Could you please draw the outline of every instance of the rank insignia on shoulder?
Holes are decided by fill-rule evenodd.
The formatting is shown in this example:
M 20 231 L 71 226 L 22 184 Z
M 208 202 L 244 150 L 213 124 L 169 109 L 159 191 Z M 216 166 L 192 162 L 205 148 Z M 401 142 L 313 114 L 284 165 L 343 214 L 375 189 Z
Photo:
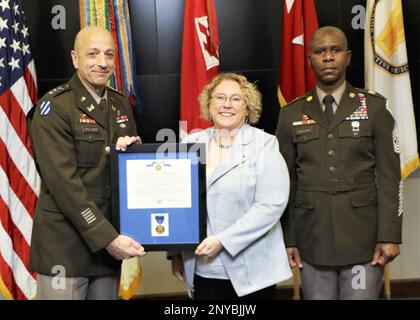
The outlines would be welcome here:
M 61 93 L 66 91 L 70 88 L 68 84 L 64 85 L 62 85 L 57 87 L 53 89 L 48 92 L 49 95 L 54 97 L 55 96 L 56 96 Z
M 62 86 L 58 86 L 60 87 L 57 87 L 49 91 L 49 94 L 55 94 L 63 90 L 64 88 Z
M 51 108 L 51 101 L 47 100 L 49 101 L 43 101 L 40 105 L 40 115 L 42 116 L 46 116 L 50 114 Z

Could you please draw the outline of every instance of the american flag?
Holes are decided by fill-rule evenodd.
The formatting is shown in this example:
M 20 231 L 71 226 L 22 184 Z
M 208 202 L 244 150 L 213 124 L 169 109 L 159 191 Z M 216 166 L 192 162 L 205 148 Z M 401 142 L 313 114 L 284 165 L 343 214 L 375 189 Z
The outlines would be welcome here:
M 34 64 L 29 43 L 28 28 L 26 24 L 21 0 L 0 0 L 0 223 L 0 288 L 2 295 L 9 299 L 33 299 L 36 293 L 36 274 L 29 269 L 29 253 L 33 218 L 37 197 L 39 193 L 40 181 L 33 159 L 26 123 L 26 114 L 37 101 L 36 77 Z

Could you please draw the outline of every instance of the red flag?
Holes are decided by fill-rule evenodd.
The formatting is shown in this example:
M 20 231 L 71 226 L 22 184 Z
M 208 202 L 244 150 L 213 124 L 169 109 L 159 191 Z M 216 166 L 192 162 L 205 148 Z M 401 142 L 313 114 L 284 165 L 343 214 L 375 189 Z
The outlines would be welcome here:
M 180 115 L 181 121 L 187 121 L 182 126 L 182 130 L 186 133 L 198 128 L 206 128 L 212 125 L 211 123 L 200 118 L 200 111 L 197 99 L 202 89 L 219 71 L 218 39 L 217 18 L 213 0 L 186 0 L 185 3 L 181 72 Z
M 309 65 L 308 56 L 310 49 L 310 39 L 312 35 L 318 28 L 318 22 L 316 10 L 313 0 L 284 0 L 283 17 L 282 42 L 280 62 L 278 97 L 280 105 L 283 106 L 295 98 L 314 88 L 315 86 L 315 81 L 313 73 Z
M 33 159 L 26 123 L 26 115 L 32 106 L 36 103 L 37 97 L 35 68 L 29 44 L 29 36 L 22 8 L 22 0 L 12 0 L 0 3 L 0 170 L 0 292 L 8 299 L 33 299 L 36 292 L 36 274 L 29 269 L 29 252 L 32 228 L 32 220 L 40 185 L 40 180 Z

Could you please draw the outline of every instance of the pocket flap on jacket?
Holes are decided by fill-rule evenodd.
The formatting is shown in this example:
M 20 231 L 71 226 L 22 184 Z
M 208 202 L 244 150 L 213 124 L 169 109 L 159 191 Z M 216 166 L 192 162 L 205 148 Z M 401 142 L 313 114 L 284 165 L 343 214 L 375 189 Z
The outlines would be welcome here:
M 355 207 L 359 207 L 373 205 L 377 204 L 377 193 L 376 191 L 368 190 L 359 190 L 357 191 L 351 191 L 349 192 L 352 204 Z
M 99 141 L 103 141 L 105 140 L 104 135 L 100 132 L 89 132 L 91 133 L 84 132 L 86 133 L 76 133 L 75 136 L 75 140 L 80 141 L 92 142 Z
M 295 207 L 298 207 L 306 209 L 312 209 L 314 206 L 313 194 L 312 193 L 302 192 L 298 192 L 296 193 L 295 202 Z
M 304 143 L 311 140 L 315 139 L 319 139 L 320 133 L 319 128 L 319 124 L 312 124 L 310 125 L 305 125 L 297 126 L 293 128 L 293 142 L 295 143 L 299 142 L 300 143 Z

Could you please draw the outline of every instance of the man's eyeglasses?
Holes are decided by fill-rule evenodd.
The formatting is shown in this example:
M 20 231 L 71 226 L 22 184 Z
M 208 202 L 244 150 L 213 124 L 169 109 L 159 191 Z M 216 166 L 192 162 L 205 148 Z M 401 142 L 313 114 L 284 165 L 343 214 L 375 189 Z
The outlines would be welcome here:
M 239 95 L 235 94 L 229 97 L 228 97 L 224 94 L 214 94 L 212 97 L 216 105 L 224 105 L 229 98 L 231 105 L 236 107 L 242 105 L 243 101 L 244 101 L 242 97 Z

